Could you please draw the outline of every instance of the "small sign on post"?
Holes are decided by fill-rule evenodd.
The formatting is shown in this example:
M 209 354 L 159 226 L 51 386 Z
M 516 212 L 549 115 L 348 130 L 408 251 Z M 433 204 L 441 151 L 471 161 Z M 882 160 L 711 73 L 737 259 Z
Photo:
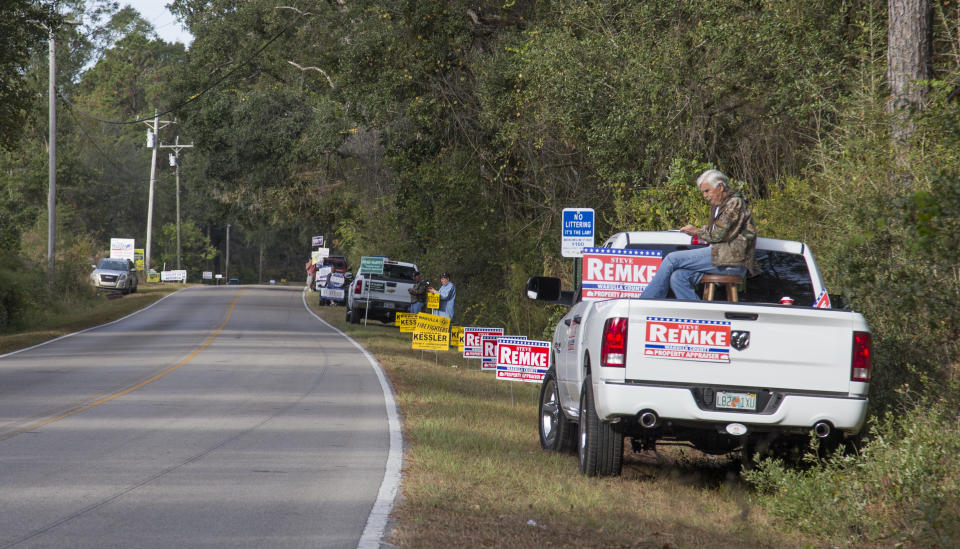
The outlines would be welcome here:
M 383 257 L 377 257 L 365 256 L 361 258 L 361 264 L 359 272 L 361 274 L 371 274 L 382 275 L 383 271 L 384 259 Z
M 311 240 L 312 247 L 322 247 L 324 243 L 324 238 L 321 234 L 321 236 L 313 236 Z
M 590 208 L 565 208 L 562 213 L 562 241 L 561 245 L 562 257 L 582 258 L 582 248 L 594 246 L 594 210 Z

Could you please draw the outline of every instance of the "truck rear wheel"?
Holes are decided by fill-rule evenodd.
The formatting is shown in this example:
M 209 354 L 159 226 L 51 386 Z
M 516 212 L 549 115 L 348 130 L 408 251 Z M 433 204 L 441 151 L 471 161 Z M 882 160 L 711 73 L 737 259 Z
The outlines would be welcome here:
M 539 432 L 541 448 L 545 450 L 566 453 L 570 452 L 576 447 L 576 426 L 566 416 L 561 408 L 555 372 L 552 368 L 546 373 L 541 386 L 539 404 Z
M 623 435 L 615 430 L 612 424 L 600 420 L 596 413 L 591 376 L 586 376 L 583 383 L 580 400 L 578 454 L 579 467 L 580 473 L 589 476 L 617 476 L 621 475 L 623 452 Z

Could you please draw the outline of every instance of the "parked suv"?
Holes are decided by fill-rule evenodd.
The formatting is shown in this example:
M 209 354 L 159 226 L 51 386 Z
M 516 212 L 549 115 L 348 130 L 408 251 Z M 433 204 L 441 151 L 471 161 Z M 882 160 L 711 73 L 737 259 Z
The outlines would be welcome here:
M 346 320 L 353 323 L 359 323 L 365 316 L 369 319 L 375 319 L 387 323 L 394 322 L 395 312 L 405 312 L 409 310 L 410 302 L 410 294 L 408 290 L 414 286 L 414 273 L 418 270 L 416 264 L 389 260 L 384 260 L 383 275 L 358 274 L 348 287 Z
M 90 282 L 96 289 L 102 289 L 120 291 L 125 294 L 138 291 L 138 281 L 137 272 L 134 263 L 128 259 L 112 258 L 104 258 L 96 265 L 91 265 L 94 269 L 90 276 Z

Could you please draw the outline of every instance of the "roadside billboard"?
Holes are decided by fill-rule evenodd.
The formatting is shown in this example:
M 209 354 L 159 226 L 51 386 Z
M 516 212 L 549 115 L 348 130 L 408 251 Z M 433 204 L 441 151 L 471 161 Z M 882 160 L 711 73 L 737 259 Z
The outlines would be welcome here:
M 111 238 L 111 247 L 110 258 L 127 259 L 131 261 L 135 261 L 135 240 L 126 238 Z

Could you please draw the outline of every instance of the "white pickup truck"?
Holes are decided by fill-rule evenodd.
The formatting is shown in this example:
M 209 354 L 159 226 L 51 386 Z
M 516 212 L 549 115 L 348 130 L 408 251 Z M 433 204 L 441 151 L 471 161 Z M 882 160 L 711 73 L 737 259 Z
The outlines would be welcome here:
M 416 264 L 386 259 L 383 264 L 383 273 L 378 275 L 359 273 L 349 286 L 347 293 L 347 303 L 346 320 L 356 324 L 365 318 L 379 320 L 385 323 L 393 323 L 396 312 L 405 312 L 409 309 L 411 298 L 409 291 L 415 284 L 414 275 L 417 270 Z
M 771 445 L 807 444 L 811 431 L 826 444 L 859 433 L 865 421 L 871 364 L 870 332 L 863 316 L 856 312 L 813 306 L 825 287 L 808 246 L 798 242 L 758 238 L 756 257 L 762 273 L 745 279 L 739 301 L 697 301 L 630 299 L 582 300 L 579 291 L 561 291 L 559 278 L 532 277 L 526 286 L 529 298 L 571 306 L 554 330 L 551 368 L 542 382 L 539 401 L 539 432 L 542 449 L 553 451 L 578 451 L 580 472 L 589 476 L 620 475 L 625 437 L 630 437 L 634 451 L 653 449 L 660 442 L 688 443 L 704 452 L 716 454 Z M 662 255 L 699 245 L 681 232 L 631 232 L 616 234 L 605 242 L 604 248 L 659 251 Z M 793 298 L 793 305 L 780 304 L 784 295 Z

